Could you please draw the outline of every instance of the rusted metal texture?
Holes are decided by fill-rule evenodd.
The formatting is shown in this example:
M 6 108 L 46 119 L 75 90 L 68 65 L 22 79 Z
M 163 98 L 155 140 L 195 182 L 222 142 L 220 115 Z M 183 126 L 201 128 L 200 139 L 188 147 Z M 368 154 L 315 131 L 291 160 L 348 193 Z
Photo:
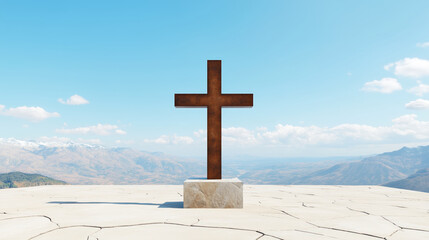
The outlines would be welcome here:
M 253 94 L 222 94 L 221 89 L 221 60 L 207 60 L 207 83 L 208 89 L 207 94 L 175 94 L 175 107 L 207 107 L 207 179 L 221 179 L 222 174 L 221 153 L 221 138 L 222 134 L 221 119 L 221 107 L 253 107 Z

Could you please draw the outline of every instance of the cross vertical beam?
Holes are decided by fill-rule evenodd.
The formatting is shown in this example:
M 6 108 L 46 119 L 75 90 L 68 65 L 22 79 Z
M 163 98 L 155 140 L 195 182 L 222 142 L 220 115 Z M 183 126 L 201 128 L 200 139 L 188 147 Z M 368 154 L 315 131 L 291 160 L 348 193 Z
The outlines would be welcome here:
M 221 179 L 222 176 L 221 171 L 222 167 L 221 160 L 221 147 L 222 143 L 221 138 L 222 135 L 221 130 L 221 104 L 209 104 L 207 111 L 207 179 Z M 207 63 L 207 76 L 208 96 L 210 103 L 217 103 L 216 98 L 221 96 L 221 60 L 209 60 Z

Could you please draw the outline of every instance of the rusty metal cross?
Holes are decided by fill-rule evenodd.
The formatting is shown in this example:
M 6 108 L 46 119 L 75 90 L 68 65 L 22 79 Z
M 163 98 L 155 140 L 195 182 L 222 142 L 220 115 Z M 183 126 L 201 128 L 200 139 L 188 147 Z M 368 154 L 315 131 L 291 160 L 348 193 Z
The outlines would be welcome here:
M 253 94 L 222 94 L 221 89 L 221 60 L 207 60 L 207 94 L 175 94 L 175 107 L 203 107 L 207 108 L 207 179 L 221 179 L 221 174 L 222 170 L 221 165 L 221 138 L 222 134 L 221 119 L 221 107 L 253 107 Z

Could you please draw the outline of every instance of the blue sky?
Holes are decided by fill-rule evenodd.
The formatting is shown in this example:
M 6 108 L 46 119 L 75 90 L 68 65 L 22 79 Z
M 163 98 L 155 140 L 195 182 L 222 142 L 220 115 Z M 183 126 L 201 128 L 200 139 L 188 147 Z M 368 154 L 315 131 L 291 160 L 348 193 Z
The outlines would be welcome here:
M 254 93 L 254 108 L 223 110 L 224 156 L 247 155 L 253 156 L 292 157 L 364 155 L 393 150 L 403 146 L 429 145 L 429 28 L 429 1 L 68 1 L 0 1 L 0 138 L 12 138 L 41 141 L 71 141 L 129 147 L 149 151 L 158 151 L 181 156 L 205 156 L 206 109 L 174 109 L 174 93 L 202 93 L 206 91 L 206 60 L 222 59 L 223 93 Z

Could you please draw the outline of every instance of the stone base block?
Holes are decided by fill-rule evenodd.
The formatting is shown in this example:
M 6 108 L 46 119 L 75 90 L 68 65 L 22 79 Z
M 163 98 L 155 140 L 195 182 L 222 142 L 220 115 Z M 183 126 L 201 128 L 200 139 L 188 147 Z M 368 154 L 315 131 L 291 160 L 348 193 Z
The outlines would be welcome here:
M 184 182 L 184 208 L 243 208 L 243 183 L 237 178 L 233 179 L 189 179 Z

